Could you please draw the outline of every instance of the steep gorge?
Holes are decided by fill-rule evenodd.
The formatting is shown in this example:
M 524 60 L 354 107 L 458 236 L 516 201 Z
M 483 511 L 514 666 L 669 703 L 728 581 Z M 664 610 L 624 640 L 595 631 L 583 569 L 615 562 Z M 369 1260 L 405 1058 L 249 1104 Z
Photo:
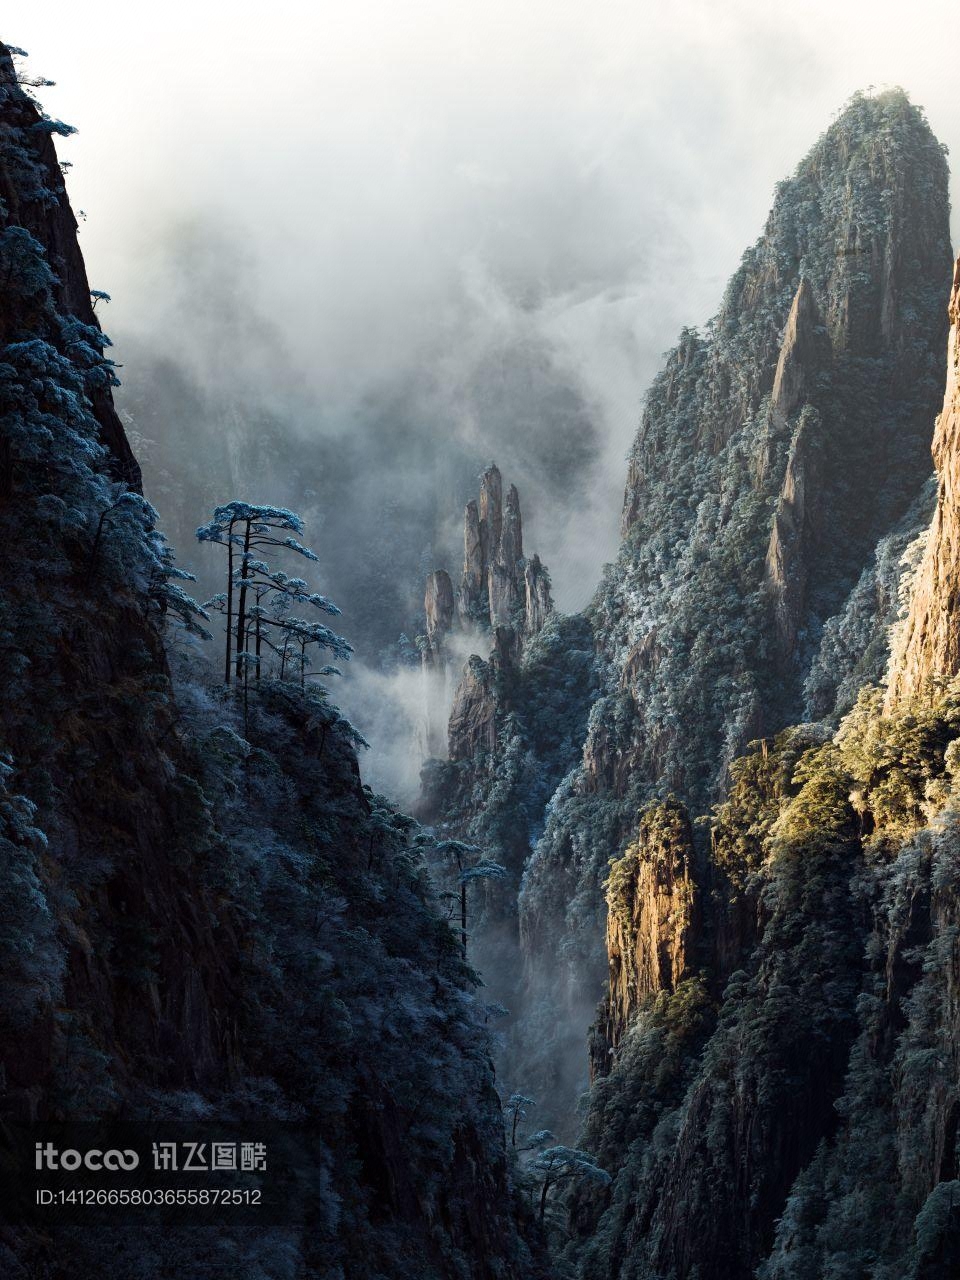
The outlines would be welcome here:
M 945 157 L 921 115 L 899 92 L 854 100 L 779 191 L 763 236 L 749 251 L 705 333 L 685 332 L 650 392 L 629 464 L 621 551 L 584 616 L 558 615 L 540 558 L 525 556 L 519 494 L 490 466 L 465 514 L 461 582 L 439 567 L 427 579 L 421 661 L 427 674 L 447 671 L 465 637 L 489 651 L 468 659 L 439 758 L 428 765 L 419 823 L 361 784 L 357 735 L 326 694 L 264 678 L 248 706 L 195 671 L 199 612 L 175 590 L 175 569 L 111 400 L 115 376 L 91 300 L 47 120 L 20 87 L 10 55 L 0 45 L 0 521 L 10 557 L 0 610 L 5 659 L 0 739 L 0 975 L 4 986 L 0 1113 L 5 1127 L 48 1118 L 276 1119 L 320 1134 L 308 1226 L 255 1230 L 98 1232 L 1 1224 L 0 1265 L 17 1280 L 59 1280 L 65 1274 L 274 1276 L 336 1280 L 544 1280 L 550 1273 L 579 1280 L 943 1280 L 960 1272 L 960 649 L 957 642 L 960 262 L 950 303 L 947 390 L 933 445 L 939 489 L 930 523 L 927 443 L 942 385 L 948 248 Z M 497 1084 L 535 1092 L 538 1122 L 572 1133 L 574 1094 L 591 1074 L 579 1142 L 610 1174 L 573 1187 L 552 1222 L 553 1268 L 516 1151 L 505 1140 Z M 445 921 L 430 868 L 454 835 L 477 841 L 513 891 L 477 886 L 469 951 Z M 490 1022 L 502 1011 L 479 996 L 476 957 L 515 1010 L 497 1082 Z M 902 591 L 910 593 L 888 668 L 887 637 Z

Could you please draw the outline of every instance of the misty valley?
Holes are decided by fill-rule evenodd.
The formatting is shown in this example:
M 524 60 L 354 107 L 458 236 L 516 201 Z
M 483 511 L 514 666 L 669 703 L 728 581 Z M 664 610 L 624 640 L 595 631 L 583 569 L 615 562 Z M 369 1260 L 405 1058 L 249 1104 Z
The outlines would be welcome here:
M 160 335 L 131 324 L 112 347 L 110 297 L 88 276 L 63 148 L 73 129 L 44 108 L 49 85 L 19 48 L 0 44 L 0 647 L 0 1275 L 17 1280 L 691 1280 L 950 1280 L 960 1276 L 960 266 L 951 244 L 948 156 L 921 107 L 901 88 L 855 92 L 777 184 L 770 209 L 701 327 L 684 327 L 642 391 L 625 460 L 611 438 L 580 323 L 596 299 L 566 283 L 494 288 L 479 269 L 418 331 L 412 364 L 325 403 L 258 295 L 256 272 L 201 220 L 178 231 Z M 389 352 L 411 335 L 383 336 L 374 306 L 364 340 Z

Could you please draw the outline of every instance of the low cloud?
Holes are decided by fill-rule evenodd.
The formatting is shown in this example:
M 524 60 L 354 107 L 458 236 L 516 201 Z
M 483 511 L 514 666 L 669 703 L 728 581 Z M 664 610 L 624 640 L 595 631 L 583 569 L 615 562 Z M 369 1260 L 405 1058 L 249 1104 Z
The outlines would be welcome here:
M 147 482 L 186 562 L 213 576 L 191 536 L 211 504 L 237 495 L 302 507 L 320 557 L 318 585 L 337 598 L 360 655 L 349 695 L 375 744 L 370 768 L 407 792 L 416 675 L 384 676 L 384 652 L 417 623 L 425 573 L 441 564 L 458 572 L 461 509 L 491 457 L 522 493 L 526 546 L 550 566 L 560 608 L 581 608 L 615 549 L 626 458 L 644 389 L 682 324 L 706 320 L 744 249 L 760 232 L 775 182 L 790 172 L 853 90 L 899 82 L 927 109 L 938 136 L 959 148 L 951 3 L 915 4 L 908 29 L 893 3 L 808 1 L 779 11 L 758 0 L 720 6 L 700 0 L 668 6 L 417 2 L 282 6 L 265 28 L 260 5 L 169 3 L 162 25 L 131 5 L 105 27 L 65 0 L 23 11 L 9 37 L 32 51 L 31 68 L 60 82 L 45 94 L 50 110 L 81 129 L 64 145 L 92 283 L 115 297 L 103 315 L 124 368 L 120 404 L 144 451 Z

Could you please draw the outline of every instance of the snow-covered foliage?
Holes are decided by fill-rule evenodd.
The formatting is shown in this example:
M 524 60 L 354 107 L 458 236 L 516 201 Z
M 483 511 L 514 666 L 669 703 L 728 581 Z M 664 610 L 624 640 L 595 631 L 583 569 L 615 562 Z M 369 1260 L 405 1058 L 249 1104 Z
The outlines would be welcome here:
M 958 1092 L 956 1000 L 960 873 L 957 810 L 960 692 L 952 685 L 938 697 L 882 715 L 879 690 L 865 690 L 832 738 L 805 727 L 786 732 L 736 765 L 731 793 L 712 818 L 713 881 L 726 906 L 709 924 L 702 946 L 703 972 L 673 993 L 652 997 L 634 1022 L 611 1071 L 593 1090 L 582 1144 L 616 1174 L 609 1199 L 579 1195 L 572 1204 L 583 1237 L 567 1246 L 567 1259 L 581 1278 L 680 1276 L 696 1265 L 703 1276 L 756 1274 L 764 1280 L 807 1280 L 854 1274 L 882 1280 L 946 1277 L 960 1261 L 956 1182 Z M 738 930 L 739 954 L 729 955 L 731 926 Z M 717 985 L 723 966 L 739 965 Z
M 178 567 L 136 482 L 109 393 L 116 377 L 96 322 L 50 135 L 64 130 L 38 117 L 0 49 L 0 414 L 0 527 L 5 551 L 0 626 L 4 678 L 0 710 L 0 1059 L 0 1108 L 7 1119 L 274 1119 L 297 1123 L 315 1135 L 309 1226 L 252 1230 L 224 1222 L 205 1228 L 4 1230 L 0 1271 L 11 1278 L 104 1274 L 136 1280 L 198 1274 L 241 1280 L 355 1280 L 525 1277 L 538 1271 L 519 1229 L 534 1219 L 512 1190 L 490 1054 L 493 1017 L 438 900 L 427 862 L 434 838 L 361 784 L 355 750 L 363 741 L 317 686 L 263 678 L 249 706 L 231 687 L 206 682 L 193 650 L 167 627 L 175 619 L 195 642 L 206 615 L 182 588 L 191 575 Z M 263 559 L 263 546 L 311 560 L 294 513 L 234 503 L 217 511 L 205 534 L 214 542 L 242 528 L 238 592 L 247 591 L 239 657 L 251 657 L 246 615 L 264 621 L 275 599 L 333 616 L 337 607 Z M 317 622 L 292 620 L 282 610 L 283 626 L 345 659 L 350 644 Z M 490 861 L 463 869 L 485 879 L 500 873 Z

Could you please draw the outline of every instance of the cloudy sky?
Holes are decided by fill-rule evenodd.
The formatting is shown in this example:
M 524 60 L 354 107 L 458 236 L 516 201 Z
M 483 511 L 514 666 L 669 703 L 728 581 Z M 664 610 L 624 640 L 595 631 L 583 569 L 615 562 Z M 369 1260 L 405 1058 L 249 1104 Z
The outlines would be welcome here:
M 580 379 L 600 427 L 596 507 L 575 545 L 555 549 L 550 560 L 563 602 L 578 604 L 614 545 L 617 498 L 640 393 L 681 324 L 707 319 L 743 249 L 759 232 L 776 181 L 789 172 L 854 89 L 899 82 L 924 106 L 940 139 L 960 148 L 954 4 L 931 0 L 906 5 L 874 0 L 801 0 L 787 7 L 759 0 L 606 3 L 529 0 L 402 0 L 260 4 L 173 0 L 160 7 L 109 2 L 92 10 L 67 0 L 23 7 L 5 37 L 31 52 L 30 69 L 58 81 L 44 96 L 49 109 L 80 129 L 61 151 L 74 162 L 70 191 L 87 216 L 81 233 L 93 283 L 115 297 L 107 324 L 118 337 L 174 321 L 185 342 L 207 361 L 216 315 L 205 314 L 204 288 L 170 284 L 170 243 L 191 219 L 215 227 L 230 251 L 207 270 L 220 294 L 237 288 L 273 321 L 289 369 L 318 391 L 330 416 L 352 398 L 391 384 L 420 362 L 458 364 L 458 350 L 484 341 L 486 329 L 547 338 Z M 225 338 L 216 354 L 228 373 L 234 357 Z
M 493 454 L 524 497 L 527 543 L 549 563 L 561 607 L 580 607 L 615 549 L 625 461 L 643 390 L 681 326 L 709 318 L 743 250 L 760 233 L 776 182 L 792 170 L 854 90 L 900 83 L 926 110 L 936 134 L 960 155 L 956 0 L 797 0 L 788 7 L 758 0 L 605 3 L 594 0 L 368 0 L 261 3 L 172 0 L 161 6 L 106 1 L 94 9 L 67 0 L 21 6 L 2 38 L 29 51 L 28 69 L 58 82 L 42 95 L 48 110 L 80 130 L 63 145 L 92 285 L 114 297 L 104 322 L 135 369 L 154 356 L 168 358 L 233 415 L 208 430 L 228 433 L 252 403 L 266 405 L 306 439 L 353 449 L 342 510 L 327 531 L 340 560 L 361 512 L 390 507 L 395 524 L 367 554 L 415 523 L 404 565 L 453 556 L 466 484 Z

